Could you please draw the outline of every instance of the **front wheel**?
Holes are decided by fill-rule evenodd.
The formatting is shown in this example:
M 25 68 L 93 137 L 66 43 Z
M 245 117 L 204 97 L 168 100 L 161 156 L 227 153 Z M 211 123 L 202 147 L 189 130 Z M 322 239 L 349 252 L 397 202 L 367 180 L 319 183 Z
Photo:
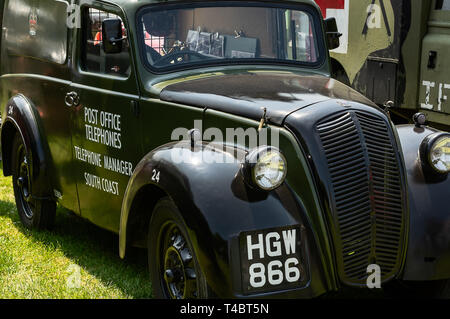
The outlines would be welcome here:
M 23 143 L 20 134 L 15 134 L 13 141 L 12 150 L 13 178 L 13 187 L 16 204 L 19 216 L 23 225 L 29 229 L 48 229 L 53 226 L 56 210 L 56 203 L 53 201 L 42 199 L 36 199 L 32 197 L 31 192 L 32 187 L 31 170 L 31 163 L 29 163 L 27 151 Z
M 183 219 L 177 207 L 171 199 L 167 198 L 163 198 L 157 204 L 154 209 L 149 226 L 148 243 L 148 251 L 149 267 L 154 297 L 160 299 L 205 299 L 210 297 L 205 277 L 201 270 L 190 239 Z

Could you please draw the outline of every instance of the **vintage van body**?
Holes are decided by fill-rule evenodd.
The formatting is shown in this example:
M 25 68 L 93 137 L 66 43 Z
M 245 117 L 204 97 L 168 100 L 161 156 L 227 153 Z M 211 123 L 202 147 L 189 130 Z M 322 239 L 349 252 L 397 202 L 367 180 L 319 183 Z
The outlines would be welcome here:
M 5 0 L 3 5 L 0 82 L 1 149 L 4 176 L 12 176 L 18 211 L 24 224 L 31 229 L 51 227 L 57 203 L 100 227 L 119 234 L 121 258 L 129 245 L 148 247 L 150 272 L 155 298 L 262 297 L 311 298 L 348 286 L 366 288 L 369 274 L 383 285 L 396 281 L 442 284 L 450 277 L 449 134 L 424 126 L 422 114 L 416 116 L 416 125 L 394 126 L 387 113 L 356 91 L 331 78 L 329 51 L 339 38 L 333 20 L 323 21 L 320 9 L 312 0 L 284 1 L 115 1 Z

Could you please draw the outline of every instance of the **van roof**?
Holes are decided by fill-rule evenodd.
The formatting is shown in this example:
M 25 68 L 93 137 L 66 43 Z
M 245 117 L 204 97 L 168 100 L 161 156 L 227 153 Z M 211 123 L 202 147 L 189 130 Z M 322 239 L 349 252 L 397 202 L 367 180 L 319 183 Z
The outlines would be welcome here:
M 132 1 L 128 0 L 99 0 L 100 2 L 111 3 L 115 4 L 123 8 L 129 8 L 139 6 L 139 7 L 146 4 L 160 4 L 181 3 L 186 3 L 186 0 L 143 0 L 145 1 L 137 0 Z M 282 1 L 273 1 L 272 3 L 280 2 L 286 4 L 299 4 L 299 3 L 311 5 L 315 7 L 319 10 L 321 10 L 314 0 L 284 0 Z M 250 2 L 255 2 L 268 3 L 268 0 L 260 0 L 234 1 L 232 2 L 243 2 L 241 3 Z M 191 2 L 209 2 L 206 0 L 191 0 Z M 223 2 L 230 1 L 226 0 Z

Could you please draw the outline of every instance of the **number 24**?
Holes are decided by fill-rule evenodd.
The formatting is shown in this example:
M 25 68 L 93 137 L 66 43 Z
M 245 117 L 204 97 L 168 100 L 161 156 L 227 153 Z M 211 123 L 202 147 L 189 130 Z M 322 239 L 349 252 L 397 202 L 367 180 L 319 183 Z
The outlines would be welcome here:
M 152 174 L 152 181 L 155 182 L 159 183 L 160 179 L 160 171 L 159 171 L 155 169 L 153 169 Z

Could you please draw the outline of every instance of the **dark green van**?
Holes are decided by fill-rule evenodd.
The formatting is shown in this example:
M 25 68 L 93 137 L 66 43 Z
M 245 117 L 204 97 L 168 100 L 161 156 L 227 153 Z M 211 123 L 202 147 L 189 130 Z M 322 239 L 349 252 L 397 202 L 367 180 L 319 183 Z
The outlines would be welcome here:
M 120 257 L 124 257 L 128 246 L 147 247 L 154 296 L 160 298 L 256 298 L 260 297 L 311 298 L 348 286 L 368 289 L 393 284 L 431 286 L 441 293 L 450 277 L 450 211 L 449 206 L 450 134 L 424 126 L 423 114 L 415 115 L 415 125 L 394 126 L 387 113 L 353 89 L 331 78 L 329 50 L 340 45 L 335 19 L 324 20 L 315 1 L 121 1 L 5 0 L 3 5 L 0 80 L 1 150 L 4 176 L 12 176 L 17 207 L 23 224 L 31 229 L 52 227 L 57 203 L 102 228 L 119 234 Z

